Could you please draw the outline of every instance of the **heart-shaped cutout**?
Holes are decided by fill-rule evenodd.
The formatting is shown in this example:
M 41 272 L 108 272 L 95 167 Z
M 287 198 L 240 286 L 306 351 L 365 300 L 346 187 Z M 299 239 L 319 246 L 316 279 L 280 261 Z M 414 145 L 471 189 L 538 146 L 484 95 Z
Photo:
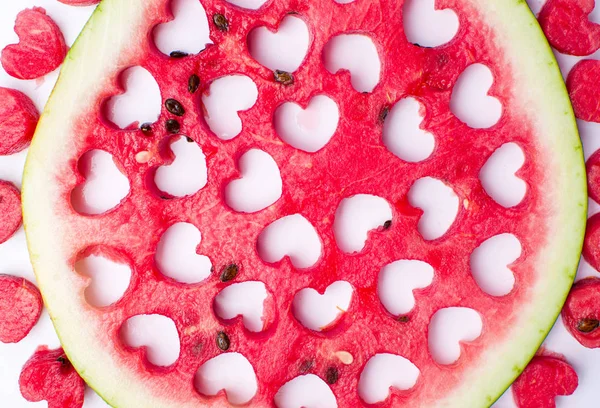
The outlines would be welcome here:
M 81 214 L 90 215 L 99 215 L 117 207 L 125 197 L 129 194 L 130 188 L 129 180 L 120 170 L 112 155 L 106 151 L 95 149 L 84 154 L 79 161 L 78 167 L 81 175 L 85 178 L 85 182 L 76 186 L 73 190 L 71 196 L 71 202 L 75 210 Z
M 258 389 L 258 385 L 256 375 L 253 367 L 249 361 L 242 355 L 238 353 L 225 353 L 212 358 L 201 365 L 194 377 L 194 384 L 197 391 L 201 394 L 207 396 L 217 396 L 221 391 L 225 392 L 228 402 L 235 405 L 242 405 L 251 401 Z
M 75 263 L 74 267 L 77 273 L 90 278 L 90 283 L 85 290 L 85 297 L 87 302 L 94 307 L 105 307 L 113 304 L 120 300 L 129 286 L 132 272 L 131 267 L 120 259 L 118 261 L 110 258 L 116 258 L 103 256 L 101 252 L 96 253 L 92 253 L 80 259 Z
M 240 157 L 238 166 L 241 174 L 241 178 L 233 180 L 225 187 L 225 199 L 228 205 L 234 210 L 238 212 L 251 213 L 263 210 L 276 202 L 281 196 L 283 187 L 280 172 L 277 164 L 270 154 L 258 149 L 251 149 Z
M 391 224 L 393 214 L 390 204 L 384 199 L 378 196 L 363 194 L 358 194 L 351 197 L 345 198 L 341 201 L 336 211 L 333 225 L 335 238 L 337 246 L 345 253 L 356 253 L 362 251 L 368 238 L 369 232 L 379 227 L 385 228 Z
M 408 194 L 409 203 L 414 207 L 420 208 L 423 212 L 418 224 L 418 230 L 425 240 L 434 240 L 442 237 L 448 231 L 455 221 L 459 208 L 459 199 L 453 189 L 440 180 L 429 177 L 424 177 L 416 181 L 411 187 Z
M 256 10 L 263 6 L 268 0 L 225 0 L 229 3 L 239 7 L 252 10 Z
M 332 327 L 348 309 L 350 305 L 354 291 L 352 285 L 345 281 L 336 281 L 328 286 L 322 295 L 313 288 L 305 288 L 299 291 L 294 297 L 292 308 L 295 318 L 305 327 L 314 331 L 321 331 Z
M 274 401 L 277 408 L 337 408 L 337 401 L 335 396 L 326 382 L 319 377 L 313 374 L 298 376 L 284 384 L 275 395 Z
M 451 41 L 457 33 L 459 28 L 459 20 L 455 12 L 451 9 L 436 9 L 435 0 L 408 0 L 404 3 L 403 10 L 403 23 L 406 36 L 409 42 L 424 47 L 437 47 L 445 44 Z
M 258 27 L 252 30 L 248 36 L 248 45 L 251 56 L 262 65 L 273 71 L 279 70 L 284 72 L 293 73 L 300 67 L 306 56 L 310 45 L 310 35 L 307 24 L 300 17 L 288 14 L 281 21 L 275 32 L 270 30 L 266 27 Z
M 495 80 L 491 71 L 485 64 L 476 63 L 468 66 L 460 75 L 452 91 L 450 106 L 451 110 L 457 118 L 472 128 L 479 129 L 489 128 L 498 123 L 502 114 L 502 105 L 498 99 L 487 94 Z
M 6 181 L 0 180 L 0 244 L 4 243 L 13 236 L 20 227 L 22 223 L 21 194 L 18 188 L 11 183 Z
M 429 351 L 433 358 L 438 364 L 448 365 L 455 363 L 461 357 L 461 343 L 475 340 L 481 335 L 483 324 L 481 317 L 475 310 L 463 307 L 449 307 L 438 310 L 430 320 L 428 334 L 428 343 Z
M 520 241 L 512 234 L 505 233 L 491 237 L 479 245 L 472 253 L 470 259 L 470 266 L 472 274 L 478 286 L 486 293 L 493 296 L 504 296 L 511 292 L 515 283 L 515 278 L 513 273 L 509 266 L 521 256 L 522 248 Z
M 372 92 L 379 82 L 381 74 L 382 66 L 377 49 L 373 41 L 369 36 L 362 34 L 340 34 L 330 39 L 325 46 L 323 50 L 323 60 L 325 67 L 330 73 L 335 74 L 340 70 L 349 72 L 352 86 L 357 92 Z
M 384 402 L 390 396 L 390 388 L 395 388 L 399 390 L 409 390 L 415 385 L 420 374 L 420 370 L 409 360 L 399 355 L 387 353 L 381 353 L 375 355 L 368 360 L 360 376 L 358 386 L 358 391 L 362 400 L 368 404 L 374 404 Z
M 21 394 L 27 401 L 36 402 L 44 400 L 48 402 L 48 408 L 66 407 L 79 408 L 83 406 L 85 389 L 85 384 L 68 359 L 62 348 L 51 350 L 46 346 L 40 346 L 23 367 L 19 379 L 19 386 Z
M 200 147 L 190 138 L 184 136 L 180 136 L 171 140 L 169 147 L 174 157 L 174 159 L 171 164 L 160 166 L 156 171 L 154 179 L 157 189 L 174 197 L 183 197 L 195 194 L 207 184 L 207 171 L 206 158 Z
M 257 281 L 248 281 L 246 282 L 236 283 L 226 287 L 217 294 L 214 300 L 214 306 L 215 314 L 222 319 L 229 320 L 242 316 L 244 327 L 252 332 L 259 332 L 266 329 L 271 320 L 272 312 L 269 302 L 269 293 L 264 283 Z
M 295 148 L 308 152 L 316 152 L 324 147 L 330 140 L 336 131 L 339 121 L 339 109 L 337 104 L 330 98 L 324 95 L 317 95 L 312 98 L 305 109 L 293 102 L 287 102 L 281 105 L 276 109 L 274 117 L 274 123 L 275 129 L 280 138 Z
M 67 47 L 62 33 L 56 24 L 46 13 L 45 9 L 38 7 L 26 9 L 18 13 L 15 25 L 15 31 L 19 38 L 19 43 L 9 45 L 2 50 L 1 59 L 2 66 L 9 75 L 19 79 L 33 79 L 41 77 L 55 70 L 62 64 L 67 52 Z
M 426 262 L 415 260 L 398 260 L 387 265 L 382 268 L 379 274 L 377 291 L 381 302 L 388 312 L 395 316 L 400 316 L 409 313 L 413 308 L 415 304 L 415 298 L 412 290 L 426 288 L 432 283 L 434 275 L 434 269 Z
M 191 284 L 200 282 L 206 279 L 211 274 L 212 264 L 209 258 L 196 252 L 201 240 L 201 233 L 193 224 L 181 222 L 169 227 L 161 237 L 157 247 L 155 259 L 158 268 L 162 274 L 179 282 Z
M 161 112 L 161 94 L 157 83 L 153 76 L 145 69 L 139 66 L 133 66 L 123 71 L 120 76 L 120 82 L 123 86 L 125 92 L 121 94 L 111 97 L 106 103 L 104 111 L 107 119 L 119 128 L 124 129 L 128 129 L 146 123 L 153 123 L 157 121 Z
M 590 20 L 595 9 L 595 0 L 548 0 L 540 12 L 538 19 L 541 26 L 550 44 L 560 52 L 566 54 L 581 56 L 589 55 L 600 49 L 600 25 Z
M 209 26 L 206 12 L 201 3 L 195 0 L 172 0 L 170 4 L 174 19 L 156 26 L 153 32 L 154 41 L 157 48 L 165 55 L 169 55 L 173 52 L 183 52 L 187 54 L 197 54 L 206 48 L 207 45 L 212 43 L 209 36 Z
M 506 143 L 494 151 L 480 171 L 479 178 L 485 191 L 496 202 L 506 208 L 514 207 L 522 201 L 526 193 L 527 185 L 523 179 L 519 178 L 516 174 L 518 170 L 522 167 L 525 161 L 525 156 L 521 148 L 515 143 Z
M 299 214 L 294 214 L 279 219 L 268 225 L 259 235 L 257 245 L 258 253 L 262 260 L 269 263 L 273 263 L 281 261 L 284 257 L 288 256 L 295 267 L 302 269 L 309 268 L 315 265 L 321 256 L 322 248 L 322 243 L 317 232 L 312 224 L 305 218 Z
M 253 107 L 258 97 L 258 90 L 255 83 L 248 77 L 244 75 L 231 75 L 219 78 L 213 81 L 202 96 L 202 101 L 204 109 L 204 116 L 207 123 L 212 132 L 218 137 L 223 140 L 230 140 L 237 136 L 242 130 L 242 121 L 238 114 L 241 111 L 247 110 Z
M 435 139 L 433 134 L 422 129 L 423 116 L 421 116 L 421 104 L 415 99 L 410 97 L 399 100 L 389 112 L 385 119 L 383 133 L 383 142 L 387 149 L 399 158 L 408 162 L 419 162 L 428 158 L 433 152 L 435 145 Z
M 600 77 L 600 61 L 596 60 L 582 60 L 573 67 L 568 76 L 567 81 L 567 86 L 575 114 L 577 118 L 590 122 L 600 123 L 600 108 L 598 105 L 598 95 L 600 92 L 600 84 L 597 79 Z
M 512 387 L 514 398 L 519 408 L 529 408 L 552 407 L 556 407 L 555 398 L 558 396 L 564 396 L 573 394 L 578 386 L 578 375 L 568 362 L 558 357 L 550 356 L 535 356 L 519 377 L 514 383 Z
M 161 367 L 165 367 L 173 365 L 178 360 L 180 353 L 180 341 L 177 329 L 173 320 L 165 316 L 158 314 L 145 314 L 132 316 L 121 326 L 120 335 L 124 343 L 132 348 L 143 348 L 147 360 L 153 365 Z

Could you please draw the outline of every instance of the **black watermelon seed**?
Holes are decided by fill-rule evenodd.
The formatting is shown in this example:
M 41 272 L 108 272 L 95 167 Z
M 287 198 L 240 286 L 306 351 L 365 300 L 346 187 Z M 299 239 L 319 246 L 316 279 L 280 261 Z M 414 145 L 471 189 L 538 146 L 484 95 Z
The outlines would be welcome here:
M 188 53 L 181 51 L 173 51 L 170 53 L 170 57 L 173 58 L 183 58 L 189 55 Z
M 388 230 L 391 226 L 392 224 L 392 220 L 388 220 L 384 222 L 383 227 L 384 230 Z
M 311 370 L 312 366 L 313 368 L 314 362 L 311 360 L 306 360 L 302 362 L 299 369 L 300 373 L 304 374 Z
M 188 91 L 191 93 L 195 93 L 198 89 L 200 84 L 200 80 L 198 76 L 195 74 L 193 74 L 189 77 L 188 82 Z
M 409 316 L 403 315 L 405 316 L 399 316 L 397 320 L 402 323 L 406 323 L 409 322 L 410 319 Z
M 328 368 L 325 375 L 326 379 L 326 382 L 331 385 L 335 384 L 338 381 L 339 377 L 339 373 L 338 369 L 332 366 Z
M 588 318 L 579 321 L 577 325 L 577 329 L 581 332 L 585 333 L 589 333 L 597 329 L 600 325 L 600 321 L 596 319 Z
M 224 267 L 220 278 L 222 282 L 227 282 L 233 280 L 237 275 L 239 271 L 238 265 L 234 264 L 230 264 Z
M 387 117 L 389 113 L 389 106 L 384 106 L 381 110 L 379 116 L 379 121 L 383 123 Z
M 150 123 L 143 123 L 140 127 L 140 129 L 145 136 L 151 136 L 152 134 L 152 128 Z
M 217 333 L 216 339 L 216 343 L 218 348 L 223 351 L 227 351 L 229 349 L 230 345 L 230 341 L 226 333 L 221 331 Z
M 182 116 L 185 114 L 185 110 L 179 101 L 176 100 L 172 98 L 170 98 L 165 100 L 165 106 L 168 111 L 174 115 L 178 116 Z
M 166 130 L 170 133 L 176 134 L 179 133 L 180 129 L 180 125 L 178 121 L 174 119 L 170 119 L 166 121 Z
M 292 74 L 284 71 L 283 71 L 278 70 L 274 71 L 274 77 L 276 81 L 284 85 L 288 86 L 294 83 L 294 79 Z
M 228 31 L 229 27 L 229 23 L 226 17 L 219 13 L 217 13 L 213 15 L 213 21 L 216 27 L 221 31 Z

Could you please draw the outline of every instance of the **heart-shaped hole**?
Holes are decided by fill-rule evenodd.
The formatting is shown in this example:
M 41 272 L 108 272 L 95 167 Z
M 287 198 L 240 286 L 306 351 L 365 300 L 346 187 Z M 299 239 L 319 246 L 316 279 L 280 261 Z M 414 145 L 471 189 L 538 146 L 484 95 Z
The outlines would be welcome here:
M 353 294 L 353 288 L 351 284 L 345 281 L 336 281 L 328 286 L 322 295 L 313 288 L 305 288 L 299 291 L 294 297 L 292 308 L 295 318 L 305 327 L 314 331 L 320 331 L 325 330 L 333 326 L 349 308 Z
M 505 233 L 494 236 L 486 240 L 473 251 L 470 258 L 470 265 L 473 276 L 478 286 L 486 293 L 493 296 L 504 296 L 511 292 L 515 283 L 515 278 L 513 273 L 509 266 L 521 256 L 522 248 L 519 240 L 512 234 Z
M 414 207 L 420 208 L 423 212 L 418 224 L 418 230 L 425 240 L 434 240 L 442 237 L 448 231 L 455 221 L 459 208 L 459 199 L 453 189 L 440 180 L 430 177 L 426 177 L 417 180 L 411 187 L 408 194 L 409 203 Z
M 157 314 L 144 314 L 130 317 L 121 327 L 120 335 L 124 343 L 130 347 L 135 348 L 143 348 L 147 359 L 152 365 L 162 367 L 171 366 L 178 360 L 180 353 L 180 341 L 177 329 L 173 320 L 163 315 Z
M 435 4 L 436 0 L 408 0 L 404 3 L 403 10 L 403 21 L 406 37 L 413 44 L 424 47 L 436 47 L 441 46 L 451 41 L 457 33 L 459 28 L 459 20 L 455 12 L 451 9 L 437 9 Z
M 90 282 L 85 291 L 85 297 L 87 302 L 94 307 L 104 307 L 112 305 L 122 298 L 130 283 L 132 272 L 130 265 L 118 256 L 113 256 L 117 253 L 114 250 L 104 254 L 105 251 L 91 251 L 90 253 L 77 261 L 74 266 L 77 273 L 90 278 Z
M 313 374 L 298 376 L 284 384 L 275 395 L 274 401 L 277 408 L 337 408 L 337 400 L 330 387 L 319 377 Z
M 524 180 L 516 176 L 516 172 L 522 167 L 525 161 L 525 157 L 521 148 L 515 143 L 506 143 L 497 149 L 486 162 L 479 173 L 480 180 L 487 194 L 491 196 L 496 202 L 506 208 L 514 207 L 522 201 L 526 193 L 527 185 Z
M 169 148 L 173 155 L 174 159 L 171 164 L 160 166 L 156 171 L 154 179 L 157 188 L 161 191 L 173 197 L 183 197 L 195 194 L 207 184 L 207 171 L 206 158 L 200 147 L 191 139 L 185 136 L 181 136 L 171 139 Z
M 260 332 L 265 330 L 272 319 L 273 313 L 271 302 L 270 295 L 264 283 L 257 281 L 248 281 L 246 282 L 236 283 L 226 287 L 218 293 L 214 300 L 214 306 L 215 314 L 222 319 L 229 320 L 242 316 L 244 327 L 252 332 Z
M 428 337 L 428 343 L 429 351 L 433 358 L 438 364 L 447 365 L 455 363 L 461 357 L 461 343 L 473 341 L 477 339 L 481 334 L 483 325 L 481 317 L 475 310 L 464 307 L 448 307 L 437 311 L 433 316 L 429 324 Z
M 212 44 L 209 35 L 209 26 L 206 13 L 200 1 L 194 0 L 172 0 L 170 4 L 174 19 L 170 21 L 156 26 L 153 32 L 154 41 L 157 48 L 165 55 L 171 55 L 172 52 L 182 52 L 188 54 L 196 54 L 205 49 L 208 44 Z
M 225 0 L 229 3 L 242 8 L 253 10 L 257 10 L 269 0 Z
M 399 355 L 387 353 L 381 353 L 375 355 L 369 359 L 360 375 L 358 386 L 358 391 L 362 400 L 368 404 L 374 404 L 384 402 L 390 396 L 390 388 L 394 388 L 398 390 L 410 390 L 416 383 L 420 374 L 420 370 L 409 360 Z
M 434 275 L 434 269 L 426 262 L 415 260 L 398 260 L 387 265 L 382 268 L 379 275 L 377 292 L 381 302 L 388 312 L 395 316 L 400 316 L 409 313 L 413 308 L 415 304 L 415 298 L 412 290 L 426 288 L 432 283 Z
M 277 133 L 285 142 L 298 149 L 308 152 L 315 152 L 323 148 L 330 140 L 336 131 L 340 117 L 338 105 L 330 97 L 323 95 L 316 95 L 310 101 L 305 109 L 293 102 L 287 102 L 279 106 L 276 110 L 274 116 L 274 125 Z
M 200 244 L 201 240 L 201 233 L 193 224 L 181 222 L 169 227 L 161 237 L 157 247 L 155 258 L 156 263 L 159 270 L 162 274 L 176 281 L 189 284 L 198 283 L 206 279 L 211 274 L 212 264 L 208 257 L 197 253 L 197 248 Z
M 239 166 L 241 177 L 230 182 L 225 189 L 225 199 L 227 204 L 234 210 L 238 212 L 251 213 L 263 210 L 273 204 L 281 197 L 282 191 L 282 180 L 278 166 L 274 159 L 267 153 L 258 149 L 251 149 L 240 157 L 239 162 Z

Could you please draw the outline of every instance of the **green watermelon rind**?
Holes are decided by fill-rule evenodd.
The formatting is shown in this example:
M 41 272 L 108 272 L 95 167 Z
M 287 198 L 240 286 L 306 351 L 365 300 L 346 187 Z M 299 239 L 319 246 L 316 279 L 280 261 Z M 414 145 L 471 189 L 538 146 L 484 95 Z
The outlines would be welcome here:
M 152 20 L 152 6 L 160 6 L 165 0 L 104 0 L 97 8 L 67 56 L 56 86 L 43 112 L 27 157 L 22 190 L 25 228 L 31 259 L 44 300 L 64 350 L 83 379 L 111 405 L 117 407 L 198 407 L 198 400 L 183 403 L 168 399 L 169 390 L 152 390 L 135 376 L 137 369 L 119 366 L 111 357 L 110 348 L 98 341 L 81 308 L 80 296 L 75 289 L 82 284 L 75 280 L 70 263 L 72 256 L 60 247 L 61 226 L 55 213 L 53 204 L 65 199 L 55 182 L 57 163 L 64 164 L 65 158 L 73 157 L 70 142 L 73 121 L 88 111 L 107 80 L 129 65 L 123 52 L 148 39 L 147 20 Z M 485 21 L 496 33 L 495 37 L 512 67 L 519 67 L 513 79 L 524 109 L 529 111 L 539 134 L 546 136 L 540 141 L 557 167 L 552 191 L 546 191 L 556 206 L 555 216 L 548 219 L 549 236 L 554 238 L 541 253 L 538 271 L 547 275 L 536 284 L 531 293 L 532 301 L 522 309 L 520 323 L 515 325 L 509 337 L 513 339 L 483 353 L 480 366 L 466 373 L 461 385 L 452 391 L 444 401 L 422 401 L 420 406 L 451 407 L 479 407 L 491 405 L 522 371 L 550 330 L 562 307 L 576 273 L 582 245 L 587 215 L 586 179 L 582 148 L 570 102 L 555 58 L 535 18 L 530 11 L 525 0 L 465 0 L 478 10 Z

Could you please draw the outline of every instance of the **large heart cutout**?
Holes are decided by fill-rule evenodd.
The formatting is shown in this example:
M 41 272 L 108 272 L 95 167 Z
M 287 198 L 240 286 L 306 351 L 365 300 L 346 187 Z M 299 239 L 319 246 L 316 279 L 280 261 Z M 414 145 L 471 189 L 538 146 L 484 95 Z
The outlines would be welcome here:
M 518 170 L 522 167 L 525 161 L 525 157 L 521 148 L 515 143 L 510 142 L 499 147 L 488 159 L 480 171 L 479 177 L 484 188 L 487 194 L 499 204 L 506 208 L 514 207 L 522 201 L 526 193 L 527 185 L 523 179 L 519 178 L 516 174 Z
M 174 156 L 174 160 L 171 164 L 160 166 L 157 170 L 154 178 L 157 189 L 174 197 L 183 197 L 195 194 L 207 184 L 207 173 L 206 158 L 200 147 L 192 140 L 184 136 L 180 136 L 172 140 L 169 147 Z
M 390 388 L 395 388 L 399 390 L 409 390 L 415 385 L 420 374 L 420 370 L 409 360 L 399 355 L 387 353 L 381 353 L 375 355 L 368 360 L 360 376 L 358 386 L 360 398 L 368 404 L 374 404 L 383 402 L 390 396 Z
M 348 309 L 352 300 L 353 288 L 351 284 L 345 281 L 338 281 L 329 285 L 322 295 L 313 288 L 305 288 L 301 290 L 294 296 L 293 305 L 293 312 L 295 317 L 302 325 L 311 330 L 316 331 L 320 331 L 325 330 L 333 326 Z
M 434 270 L 428 263 L 416 260 L 398 260 L 387 265 L 382 268 L 379 274 L 377 291 L 381 302 L 388 312 L 395 316 L 405 315 L 411 311 L 415 304 L 415 298 L 412 290 L 425 288 L 432 283 L 434 275 Z
M 511 292 L 515 283 L 515 277 L 509 265 L 516 261 L 521 255 L 522 251 L 522 247 L 519 240 L 512 234 L 505 233 L 493 236 L 485 241 L 472 252 L 470 259 L 470 265 L 472 274 L 478 286 L 486 293 L 493 296 L 504 296 Z
M 266 304 L 269 297 L 269 294 L 264 283 L 259 281 L 246 281 L 228 286 L 217 294 L 214 300 L 214 307 L 216 315 L 225 320 L 231 320 L 241 315 L 245 328 L 252 332 L 259 332 L 264 330 L 271 320 L 270 305 Z
M 125 344 L 133 348 L 143 348 L 146 358 L 152 365 L 160 367 L 166 367 L 175 364 L 179 357 L 181 348 L 179 335 L 177 329 L 173 320 L 163 315 L 157 314 L 139 314 L 131 317 L 125 321 L 120 330 L 120 335 Z
M 429 351 L 433 358 L 438 364 L 447 365 L 455 363 L 461 357 L 461 342 L 469 341 L 473 341 L 481 335 L 483 324 L 481 317 L 475 310 L 464 307 L 447 307 L 437 311 L 430 320 L 428 332 L 428 343 Z
M 286 383 L 279 389 L 274 398 L 274 401 L 277 408 L 338 408 L 335 396 L 326 382 L 316 375 L 312 374 L 307 374 L 296 377 Z
M 459 21 L 455 12 L 450 9 L 446 9 L 440 10 L 435 7 L 435 0 L 408 0 L 404 2 L 403 11 L 403 20 L 406 37 L 412 43 L 424 47 L 437 47 L 445 44 L 451 41 L 459 30 Z
M 448 231 L 454 222 L 458 213 L 459 207 L 459 198 L 451 187 L 440 180 L 429 177 L 424 177 L 416 181 L 411 187 L 408 194 L 409 203 L 414 207 L 420 208 L 423 212 L 418 224 L 418 229 L 425 240 L 432 240 L 440 238 Z
M 215 396 L 224 390 L 229 404 L 240 405 L 248 403 L 254 396 L 258 389 L 258 383 L 254 369 L 250 362 L 242 355 L 238 353 L 225 353 L 212 358 L 201 365 L 196 374 L 194 380 L 194 384 L 197 391 L 201 394 L 207 396 Z
M 170 4 L 174 16 L 173 20 L 157 25 L 153 32 L 154 41 L 158 49 L 165 55 L 171 55 L 172 52 L 183 52 L 187 54 L 196 54 L 205 49 L 207 44 L 212 44 L 209 35 L 209 26 L 207 16 L 201 2 L 194 0 L 172 0 Z

